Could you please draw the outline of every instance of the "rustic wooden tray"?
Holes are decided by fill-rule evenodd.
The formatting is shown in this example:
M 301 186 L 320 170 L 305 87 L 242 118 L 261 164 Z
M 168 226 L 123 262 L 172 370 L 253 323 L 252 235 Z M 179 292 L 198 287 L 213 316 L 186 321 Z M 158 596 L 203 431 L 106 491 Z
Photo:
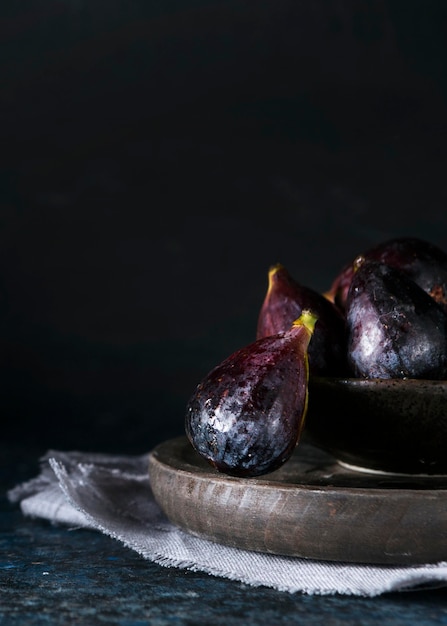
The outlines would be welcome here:
M 241 479 L 218 473 L 195 452 L 185 436 L 161 443 L 151 451 L 149 459 L 149 474 L 154 496 L 168 518 L 182 529 L 197 536 L 233 547 L 275 554 L 315 559 L 384 564 L 411 564 L 435 562 L 447 559 L 447 476 L 414 476 L 377 474 L 355 471 L 341 465 L 332 457 L 305 441 L 300 443 L 291 459 L 279 470 L 260 478 Z

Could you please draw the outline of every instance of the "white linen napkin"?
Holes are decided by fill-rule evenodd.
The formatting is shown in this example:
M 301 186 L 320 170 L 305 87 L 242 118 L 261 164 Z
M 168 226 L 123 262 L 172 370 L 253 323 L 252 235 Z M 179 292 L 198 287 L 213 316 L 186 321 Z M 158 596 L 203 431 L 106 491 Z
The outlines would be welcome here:
M 291 593 L 298 592 L 309 594 L 340 594 L 372 597 L 388 592 L 447 585 L 447 562 L 414 566 L 380 566 L 325 562 L 273 555 L 236 549 L 198 538 L 178 528 L 167 519 L 155 501 L 150 487 L 147 456 L 119 456 L 50 450 L 41 460 L 41 473 L 35 478 L 19 485 L 8 492 L 9 501 L 19 503 L 24 515 L 74 527 L 95 529 L 119 541 L 145 558 L 162 566 L 183 568 L 237 581 L 254 586 L 264 586 Z

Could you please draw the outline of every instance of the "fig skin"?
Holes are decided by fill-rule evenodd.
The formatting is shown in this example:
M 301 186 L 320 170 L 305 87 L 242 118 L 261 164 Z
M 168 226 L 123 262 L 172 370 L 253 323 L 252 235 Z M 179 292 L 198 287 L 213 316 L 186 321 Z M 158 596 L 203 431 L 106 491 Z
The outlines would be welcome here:
M 447 314 L 447 253 L 439 247 L 422 239 L 414 237 L 398 237 L 383 242 L 358 255 L 352 262 L 344 266 L 333 282 L 330 288 L 324 295 L 339 308 L 343 311 L 346 309 L 346 301 L 350 283 L 358 267 L 365 261 L 376 261 L 387 265 L 403 272 L 408 276 L 443 307 Z
M 295 319 L 299 317 L 303 310 L 311 310 L 318 319 L 308 351 L 310 375 L 331 376 L 342 376 L 348 373 L 346 354 L 347 344 L 347 337 L 344 317 L 338 309 L 321 294 L 314 290 L 297 282 L 280 262 L 269 268 L 268 277 L 268 288 L 258 316 L 256 338 L 259 339 L 288 329 Z
M 197 387 L 188 403 L 185 420 L 185 429 L 188 439 L 197 452 L 219 471 L 233 476 L 246 477 L 260 476 L 275 470 L 288 460 L 298 443 L 303 427 L 307 410 L 308 382 L 309 372 L 307 354 L 308 345 L 315 326 L 315 317 L 306 311 L 287 331 L 259 339 L 236 351 L 210 372 Z
M 364 261 L 354 275 L 348 294 L 346 306 L 346 315 L 348 330 L 348 357 L 354 376 L 368 378 L 399 378 L 444 379 L 447 375 L 447 316 L 442 307 L 420 287 L 403 272 L 385 264 L 372 261 Z
M 333 304 L 341 313 L 343 315 L 346 309 L 346 301 L 352 279 L 356 270 L 363 260 L 363 257 L 359 256 L 351 262 L 345 265 L 336 277 L 327 291 L 323 293 L 323 296 Z

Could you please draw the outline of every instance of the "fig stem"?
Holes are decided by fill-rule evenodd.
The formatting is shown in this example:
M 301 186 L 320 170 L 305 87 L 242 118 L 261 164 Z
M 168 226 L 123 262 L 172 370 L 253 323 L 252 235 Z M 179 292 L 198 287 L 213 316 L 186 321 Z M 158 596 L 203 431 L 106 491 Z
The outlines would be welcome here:
M 309 310 L 304 309 L 301 314 L 292 324 L 292 326 L 303 326 L 312 334 L 313 334 L 316 322 L 317 322 L 318 318 L 316 315 Z

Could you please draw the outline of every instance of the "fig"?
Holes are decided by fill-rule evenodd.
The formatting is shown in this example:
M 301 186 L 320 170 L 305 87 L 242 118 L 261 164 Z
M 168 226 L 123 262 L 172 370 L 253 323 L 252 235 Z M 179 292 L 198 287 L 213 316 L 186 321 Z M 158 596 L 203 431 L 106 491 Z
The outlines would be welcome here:
M 241 477 L 253 477 L 268 473 L 278 468 L 289 459 L 299 440 L 303 427 L 307 410 L 308 382 L 309 373 L 307 351 L 317 318 L 311 313 L 305 310 L 288 330 L 256 340 L 252 343 L 236 351 L 206 375 L 197 387 L 187 405 L 185 424 L 186 435 L 197 452 L 220 472 Z
M 355 376 L 367 378 L 412 378 L 441 379 L 447 376 L 447 315 L 441 306 L 407 275 L 403 272 L 383 263 L 365 260 L 354 274 L 347 297 L 346 308 L 346 316 L 348 331 L 348 359 Z
M 357 257 L 353 261 L 345 265 L 336 277 L 327 291 L 323 293 L 323 296 L 336 306 L 339 311 L 343 314 L 346 308 L 346 299 L 353 276 L 358 266 L 362 261 L 364 257 Z
M 350 263 L 344 266 L 333 282 L 330 288 L 324 295 L 343 311 L 346 307 L 346 300 L 351 280 L 357 268 L 366 260 L 371 260 L 386 264 L 403 272 L 411 278 L 427 293 L 432 297 L 447 311 L 447 253 L 437 246 L 422 239 L 411 237 L 401 237 L 388 240 L 377 245 L 360 254 Z
M 309 366 L 311 375 L 344 375 L 347 369 L 346 358 L 346 331 L 344 318 L 338 309 L 320 293 L 297 282 L 283 265 L 279 263 L 270 267 L 268 274 L 268 288 L 258 316 L 256 337 L 257 339 L 283 331 L 289 328 L 293 321 L 299 317 L 304 309 L 311 311 L 318 319 L 313 336 L 308 349 Z

